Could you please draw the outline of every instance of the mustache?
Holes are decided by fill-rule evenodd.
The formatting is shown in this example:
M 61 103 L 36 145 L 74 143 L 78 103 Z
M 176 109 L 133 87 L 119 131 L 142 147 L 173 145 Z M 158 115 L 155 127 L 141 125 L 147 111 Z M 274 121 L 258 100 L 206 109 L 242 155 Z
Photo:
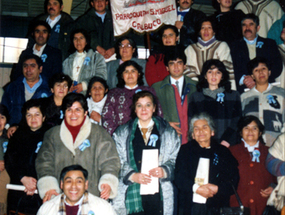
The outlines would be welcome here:
M 243 32 L 246 33 L 248 32 L 251 33 L 253 32 L 249 29 L 248 29 Z
M 54 10 L 52 11 L 56 11 L 52 8 L 50 8 L 49 11 Z

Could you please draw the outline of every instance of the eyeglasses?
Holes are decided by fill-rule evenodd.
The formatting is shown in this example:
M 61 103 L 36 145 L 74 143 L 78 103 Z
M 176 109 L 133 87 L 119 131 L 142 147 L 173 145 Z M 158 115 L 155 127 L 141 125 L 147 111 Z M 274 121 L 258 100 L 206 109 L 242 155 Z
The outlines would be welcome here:
M 128 43 L 129 44 L 120 44 L 119 47 L 120 49 L 125 48 L 132 48 L 132 45 Z

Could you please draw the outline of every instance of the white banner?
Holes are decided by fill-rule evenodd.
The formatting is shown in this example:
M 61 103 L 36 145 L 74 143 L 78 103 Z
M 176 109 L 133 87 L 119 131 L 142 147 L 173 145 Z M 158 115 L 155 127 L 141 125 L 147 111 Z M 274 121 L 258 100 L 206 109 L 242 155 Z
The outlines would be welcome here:
M 153 31 L 160 27 L 163 23 L 175 25 L 174 24 L 177 19 L 176 5 L 174 0 L 111 0 L 111 7 L 113 19 L 114 33 L 115 36 L 119 36 L 127 31 L 131 28 L 140 33 L 145 32 Z

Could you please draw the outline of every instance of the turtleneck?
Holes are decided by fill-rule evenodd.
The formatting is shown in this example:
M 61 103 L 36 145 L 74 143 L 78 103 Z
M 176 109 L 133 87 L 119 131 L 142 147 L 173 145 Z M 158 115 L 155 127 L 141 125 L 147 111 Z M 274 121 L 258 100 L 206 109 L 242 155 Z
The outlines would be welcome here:
M 200 36 L 198 39 L 198 43 L 202 45 L 203 46 L 208 46 L 214 43 L 216 40 L 215 36 L 213 36 L 210 40 L 206 41 L 202 40 L 202 39 Z
M 72 135 L 73 139 L 73 142 L 75 142 L 77 136 L 80 130 L 80 129 L 84 123 L 86 118 L 86 116 L 85 116 L 83 121 L 82 122 L 82 123 L 77 126 L 72 126 L 67 123 L 66 119 L 64 119 L 64 122 L 66 126 Z

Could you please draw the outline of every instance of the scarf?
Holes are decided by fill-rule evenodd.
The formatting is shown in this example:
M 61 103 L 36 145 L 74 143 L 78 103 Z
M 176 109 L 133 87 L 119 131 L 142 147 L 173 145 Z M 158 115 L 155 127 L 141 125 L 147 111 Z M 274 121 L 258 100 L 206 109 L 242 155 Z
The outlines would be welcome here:
M 136 183 L 132 183 L 134 184 L 129 185 L 127 192 L 125 203 L 126 204 L 127 212 L 128 214 L 137 213 L 143 211 L 142 201 L 140 193 L 140 184 Z M 130 166 L 136 171 L 134 172 L 138 172 L 138 170 L 135 162 L 133 144 L 133 140 L 135 137 L 135 133 L 138 123 L 138 118 L 136 118 L 133 123 L 130 140 L 129 149 Z M 156 125 L 158 130 L 159 130 L 159 126 L 158 121 L 154 118 L 152 118 Z
M 217 98 L 217 94 L 220 93 L 224 92 L 225 88 L 224 90 L 224 87 L 221 87 L 215 90 L 211 90 L 208 88 L 203 88 L 203 94 L 212 98 L 215 99 Z
M 80 215 L 87 215 L 88 211 L 88 207 L 87 209 L 88 203 L 88 192 L 87 190 L 84 194 L 84 196 L 81 206 L 81 210 Z M 62 215 L 66 215 L 65 201 L 64 200 L 65 194 L 63 194 L 62 193 L 59 207 L 59 211 L 58 212 Z
M 77 126 L 72 126 L 67 123 L 66 119 L 64 119 L 64 122 L 67 128 L 70 132 L 73 138 L 73 142 L 75 142 L 77 136 L 81 128 L 85 121 L 86 117 L 87 116 L 85 116 L 81 124 Z
M 198 43 L 203 46 L 208 46 L 214 43 L 216 40 L 215 36 L 213 36 L 210 40 L 206 41 L 202 40 L 202 39 L 200 36 L 198 39 Z

